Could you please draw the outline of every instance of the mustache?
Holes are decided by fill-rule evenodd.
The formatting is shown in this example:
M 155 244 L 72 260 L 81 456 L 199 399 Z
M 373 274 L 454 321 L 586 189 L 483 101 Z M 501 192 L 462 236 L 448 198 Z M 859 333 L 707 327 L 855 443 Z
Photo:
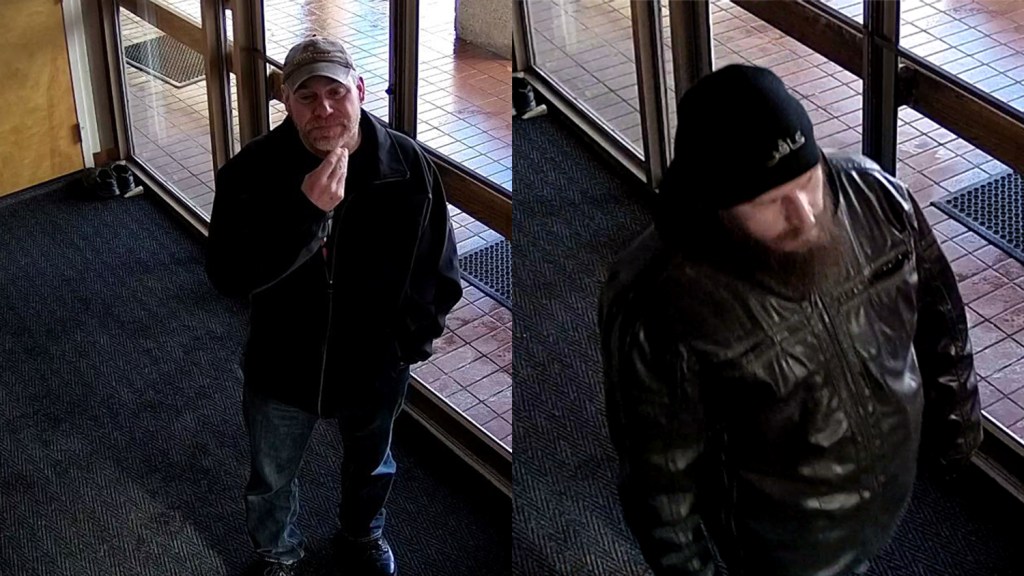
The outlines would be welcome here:
M 353 123 L 345 121 L 335 121 L 327 122 L 312 120 L 307 122 L 304 127 L 308 130 L 326 128 L 346 128 L 348 127 Z

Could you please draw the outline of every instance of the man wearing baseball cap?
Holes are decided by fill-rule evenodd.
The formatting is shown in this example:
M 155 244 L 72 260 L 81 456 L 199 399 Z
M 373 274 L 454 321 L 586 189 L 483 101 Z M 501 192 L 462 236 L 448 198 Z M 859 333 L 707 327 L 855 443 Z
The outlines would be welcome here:
M 655 575 L 714 575 L 713 545 L 733 576 L 843 576 L 865 573 L 872 557 L 889 541 L 908 502 L 919 467 L 951 473 L 968 463 L 982 436 L 978 391 L 965 311 L 953 273 L 914 197 L 905 186 L 863 156 L 825 153 L 816 145 L 809 115 L 775 74 L 763 68 L 732 64 L 704 77 L 680 98 L 674 157 L 660 191 L 654 225 L 623 253 L 611 269 L 601 297 L 600 318 L 608 422 L 622 469 L 619 493 L 625 520 Z
M 247 145 L 218 171 L 209 234 L 207 273 L 214 286 L 226 295 L 248 299 L 251 314 L 249 336 L 240 367 L 244 378 L 243 415 L 249 441 L 251 467 L 244 498 L 248 533 L 258 557 L 253 573 L 270 576 L 292 575 L 303 554 L 303 538 L 296 523 L 300 508 L 297 474 L 311 434 L 319 419 L 336 419 L 345 450 L 341 468 L 339 531 L 336 539 L 339 568 L 347 575 L 393 575 L 398 570 L 394 555 L 383 534 L 386 503 L 397 466 L 390 452 L 393 423 L 403 404 L 412 365 L 433 355 L 433 341 L 443 333 L 446 317 L 462 296 L 455 240 L 438 171 L 416 143 L 362 110 L 366 87 L 344 46 L 330 38 L 314 37 L 296 44 L 285 58 L 282 96 L 288 115 L 281 125 Z

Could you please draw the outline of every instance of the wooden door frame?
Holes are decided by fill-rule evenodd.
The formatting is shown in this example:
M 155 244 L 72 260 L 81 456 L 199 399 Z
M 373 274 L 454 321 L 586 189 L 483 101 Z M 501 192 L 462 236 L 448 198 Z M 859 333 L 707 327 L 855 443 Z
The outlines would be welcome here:
M 72 85 L 80 129 L 83 164 L 87 169 L 95 166 L 94 154 L 100 151 L 98 116 L 94 96 L 94 90 L 86 40 L 86 26 L 81 0 L 62 0 L 65 32 L 72 76 Z

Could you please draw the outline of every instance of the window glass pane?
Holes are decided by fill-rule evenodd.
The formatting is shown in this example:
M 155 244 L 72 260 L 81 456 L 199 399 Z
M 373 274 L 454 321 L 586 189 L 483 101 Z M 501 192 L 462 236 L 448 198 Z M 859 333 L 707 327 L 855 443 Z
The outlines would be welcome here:
M 611 2 L 595 0 L 567 3 L 554 0 L 526 0 L 536 67 L 546 73 L 579 104 L 591 112 L 639 156 L 643 156 L 642 134 L 630 8 L 629 2 Z
M 133 154 L 173 187 L 180 196 L 208 215 L 213 203 L 213 166 L 204 56 L 149 24 L 144 17 L 154 14 L 158 5 L 184 15 L 187 22 L 200 28 L 199 1 L 158 2 L 142 0 L 138 2 L 139 15 L 122 7 L 119 12 L 121 32 L 126 62 L 125 68 L 128 99 L 128 118 L 134 145 Z

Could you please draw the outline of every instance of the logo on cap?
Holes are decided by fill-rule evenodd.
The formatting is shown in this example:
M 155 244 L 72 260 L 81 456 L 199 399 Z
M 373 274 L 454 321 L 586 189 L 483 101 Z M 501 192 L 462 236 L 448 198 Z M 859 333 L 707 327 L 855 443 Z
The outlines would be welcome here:
M 767 163 L 768 168 L 774 165 L 785 156 L 801 147 L 805 142 L 805 136 L 798 130 L 792 139 L 779 139 L 777 142 L 777 147 L 773 154 L 772 160 Z

